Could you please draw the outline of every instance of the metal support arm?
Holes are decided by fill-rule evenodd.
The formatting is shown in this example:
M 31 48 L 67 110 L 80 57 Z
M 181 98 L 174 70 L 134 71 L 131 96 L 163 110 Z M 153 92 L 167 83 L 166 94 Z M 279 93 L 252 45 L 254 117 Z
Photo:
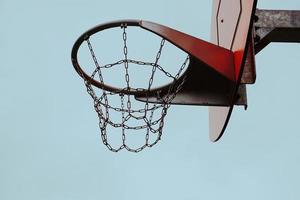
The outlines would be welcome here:
M 259 52 L 271 42 L 300 42 L 300 10 L 264 10 L 256 9 L 256 17 L 254 25 L 255 31 L 255 51 L 256 55 Z

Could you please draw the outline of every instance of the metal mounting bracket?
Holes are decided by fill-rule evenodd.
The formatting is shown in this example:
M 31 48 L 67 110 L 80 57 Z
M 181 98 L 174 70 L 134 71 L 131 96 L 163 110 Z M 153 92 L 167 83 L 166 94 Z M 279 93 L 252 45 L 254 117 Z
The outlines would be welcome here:
M 266 10 L 256 9 L 256 15 L 254 24 L 255 34 L 254 41 L 255 39 L 255 51 L 256 55 L 259 52 L 271 42 L 289 42 L 291 43 L 296 42 L 300 42 L 300 10 Z

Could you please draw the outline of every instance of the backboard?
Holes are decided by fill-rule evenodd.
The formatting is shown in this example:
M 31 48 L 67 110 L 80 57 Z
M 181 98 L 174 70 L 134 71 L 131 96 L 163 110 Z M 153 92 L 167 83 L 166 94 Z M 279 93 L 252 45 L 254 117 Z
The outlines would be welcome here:
M 215 44 L 230 50 L 234 53 L 234 59 L 236 79 L 237 84 L 234 89 L 236 94 L 239 89 L 242 93 L 246 93 L 246 88 L 242 84 L 242 88 L 240 85 L 245 65 L 247 62 L 247 69 L 251 69 L 255 69 L 253 50 L 250 46 L 253 45 L 252 41 L 252 31 L 253 21 L 255 13 L 257 1 L 255 0 L 214 0 L 213 2 L 211 28 L 211 42 Z M 209 107 L 209 127 L 210 131 L 209 136 L 211 141 L 216 141 L 220 139 L 224 132 L 231 115 L 234 105 L 237 100 L 237 95 L 234 95 L 229 106 L 216 107 L 216 106 Z M 252 71 L 256 70 L 249 70 Z

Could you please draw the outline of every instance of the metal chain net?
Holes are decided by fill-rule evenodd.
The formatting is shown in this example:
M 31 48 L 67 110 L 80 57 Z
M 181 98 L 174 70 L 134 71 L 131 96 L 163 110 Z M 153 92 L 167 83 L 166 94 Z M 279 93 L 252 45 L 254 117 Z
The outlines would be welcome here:
M 120 65 L 124 65 L 124 67 L 126 86 L 121 91 L 115 92 L 101 90 L 101 95 L 96 94 L 96 90 L 100 89 L 92 86 L 88 80 L 84 80 L 87 91 L 93 100 L 95 111 L 97 112 L 99 119 L 99 126 L 101 134 L 101 138 L 103 143 L 110 151 L 117 152 L 123 149 L 136 153 L 141 151 L 147 147 L 153 147 L 161 139 L 162 133 L 162 129 L 164 125 L 164 120 L 171 102 L 179 91 L 184 83 L 185 78 L 181 81 L 177 81 L 185 68 L 190 58 L 187 56 L 177 73 L 178 74 L 173 75 L 163 69 L 163 67 L 158 64 L 165 43 L 165 39 L 162 39 L 154 62 L 144 62 L 136 60 L 128 59 L 128 56 L 126 24 L 120 25 L 123 31 L 122 33 L 123 39 L 123 49 L 124 59 L 118 61 L 110 64 L 100 65 L 96 56 L 89 38 L 86 39 L 87 45 L 96 68 L 91 75 L 91 78 L 97 80 L 102 84 L 104 84 L 104 79 L 102 69 L 112 68 Z M 132 107 L 132 102 L 136 101 L 133 95 L 125 94 L 128 91 L 148 91 L 151 89 L 153 82 L 155 73 L 157 70 L 161 71 L 166 76 L 173 80 L 171 85 L 168 89 L 167 94 L 162 97 L 156 96 L 162 102 L 159 104 L 149 102 L 147 96 L 143 108 L 137 109 Z M 129 64 L 135 64 L 141 66 L 147 66 L 152 67 L 152 69 L 147 88 L 132 88 L 130 83 L 129 68 Z M 134 134 L 128 130 L 145 130 L 145 142 L 137 148 L 132 148 L 127 143 L 127 138 L 128 134 Z M 107 127 L 109 126 L 121 129 L 121 139 L 122 141 L 120 145 L 116 147 L 110 144 L 107 133 Z M 119 96 L 120 101 L 118 106 L 112 106 L 109 100 L 111 96 Z M 113 111 L 121 113 L 121 119 L 113 120 L 110 115 L 110 111 Z M 142 125 L 133 125 L 127 122 L 132 119 L 138 121 L 142 121 Z M 155 112 L 160 112 L 158 118 L 154 119 Z M 154 136 L 154 140 L 150 140 L 150 136 Z

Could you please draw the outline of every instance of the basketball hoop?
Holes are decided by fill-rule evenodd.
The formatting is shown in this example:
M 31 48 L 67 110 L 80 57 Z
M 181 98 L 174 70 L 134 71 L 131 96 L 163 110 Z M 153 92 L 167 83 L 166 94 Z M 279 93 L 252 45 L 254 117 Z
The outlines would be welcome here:
M 102 141 L 111 151 L 117 152 L 124 148 L 133 152 L 138 152 L 147 147 L 153 147 L 161 138 L 164 119 L 171 104 L 184 105 L 198 105 L 209 106 L 209 137 L 212 142 L 218 141 L 222 136 L 226 128 L 235 105 L 242 105 L 247 107 L 246 84 L 254 84 L 256 75 L 255 68 L 255 55 L 271 42 L 299 42 L 299 10 L 256 10 L 257 0 L 240 0 L 229 6 L 227 1 L 213 0 L 213 11 L 211 25 L 211 43 L 175 29 L 157 23 L 141 20 L 128 20 L 118 21 L 97 26 L 84 33 L 74 44 L 71 55 L 73 65 L 78 73 L 84 80 L 87 90 L 94 102 L 95 109 L 98 114 Z M 109 28 L 121 27 L 122 33 L 122 58 L 108 64 L 99 64 L 95 51 L 89 37 Z M 127 27 L 137 27 L 160 38 L 160 44 L 154 61 L 145 61 L 129 58 L 127 43 Z M 161 64 L 160 59 L 166 41 L 188 55 L 176 72 L 171 72 L 166 66 L 176 66 L 177 63 L 170 65 Z M 142 66 L 152 70 L 148 78 L 143 80 L 148 85 L 141 87 L 133 87 L 130 73 L 131 65 Z M 114 87 L 104 79 L 103 69 L 113 69 L 123 65 L 122 78 L 126 82 L 120 87 Z M 78 58 L 79 49 L 83 43 L 87 44 L 89 53 L 93 61 L 94 70 L 89 74 L 81 68 Z M 144 144 L 136 148 L 127 144 L 127 130 L 145 130 Z M 121 145 L 117 148 L 111 145 L 107 132 L 107 126 L 121 129 Z M 171 81 L 165 84 L 153 85 L 154 76 L 159 71 L 163 77 Z M 121 114 L 119 123 L 110 113 L 112 110 Z M 119 97 L 119 104 L 115 106 L 109 98 L 113 96 Z M 134 108 L 133 104 L 144 102 L 142 108 Z M 136 125 L 128 123 L 132 119 L 143 123 Z M 142 46 L 147 43 L 148 37 L 144 37 L 140 44 Z M 155 135 L 155 140 L 150 142 L 150 135 Z M 180 59 L 174 55 L 176 62 Z M 159 113 L 159 117 L 155 117 L 155 113 Z M 96 93 L 100 88 L 101 94 Z M 111 43 L 108 43 L 109 48 Z
M 148 147 L 154 146 L 161 138 L 166 114 L 171 102 L 180 90 L 184 83 L 186 75 L 182 75 L 189 62 L 189 56 L 187 56 L 183 63 L 179 68 L 177 73 L 173 75 L 165 70 L 159 63 L 160 58 L 166 41 L 161 36 L 161 41 L 158 48 L 154 62 L 146 62 L 129 58 L 128 54 L 127 37 L 127 29 L 131 26 L 139 26 L 138 21 L 122 21 L 101 25 L 88 31 L 81 36 L 76 42 L 72 50 L 72 61 L 75 68 L 79 75 L 83 78 L 88 94 L 92 97 L 95 110 L 99 119 L 99 125 L 102 142 L 110 151 L 117 152 L 123 149 L 133 152 L 139 152 Z M 90 37 L 98 32 L 115 27 L 120 27 L 123 44 L 123 58 L 113 63 L 103 64 L 98 61 L 99 55 L 96 55 Z M 147 86 L 143 88 L 136 88 L 132 86 L 130 78 L 130 66 L 133 64 L 142 67 L 151 68 L 151 72 L 147 82 Z M 115 87 L 106 83 L 104 75 L 101 71 L 104 69 L 108 70 L 123 67 L 125 83 L 124 88 Z M 78 61 L 77 56 L 78 48 L 85 43 L 86 43 L 94 65 L 94 71 L 89 75 L 84 71 Z M 127 143 L 127 135 L 138 130 L 143 130 L 144 138 L 144 143 L 135 148 L 130 147 Z M 154 88 L 153 83 L 154 75 L 158 70 L 167 77 L 171 79 L 171 83 L 165 86 Z M 120 144 L 116 147 L 112 145 L 107 134 L 116 134 L 107 132 L 109 126 L 114 128 L 120 131 Z M 111 97 L 119 97 L 119 101 L 116 105 L 110 101 Z M 160 102 L 151 103 L 150 96 L 155 96 Z M 110 114 L 112 112 L 117 112 L 121 115 L 117 117 Z M 142 106 L 137 108 L 132 105 L 138 103 Z M 138 97 L 143 97 L 142 104 L 140 99 L 137 100 Z M 137 121 L 136 124 L 129 122 L 133 120 Z M 160 95 L 163 90 L 165 95 Z

